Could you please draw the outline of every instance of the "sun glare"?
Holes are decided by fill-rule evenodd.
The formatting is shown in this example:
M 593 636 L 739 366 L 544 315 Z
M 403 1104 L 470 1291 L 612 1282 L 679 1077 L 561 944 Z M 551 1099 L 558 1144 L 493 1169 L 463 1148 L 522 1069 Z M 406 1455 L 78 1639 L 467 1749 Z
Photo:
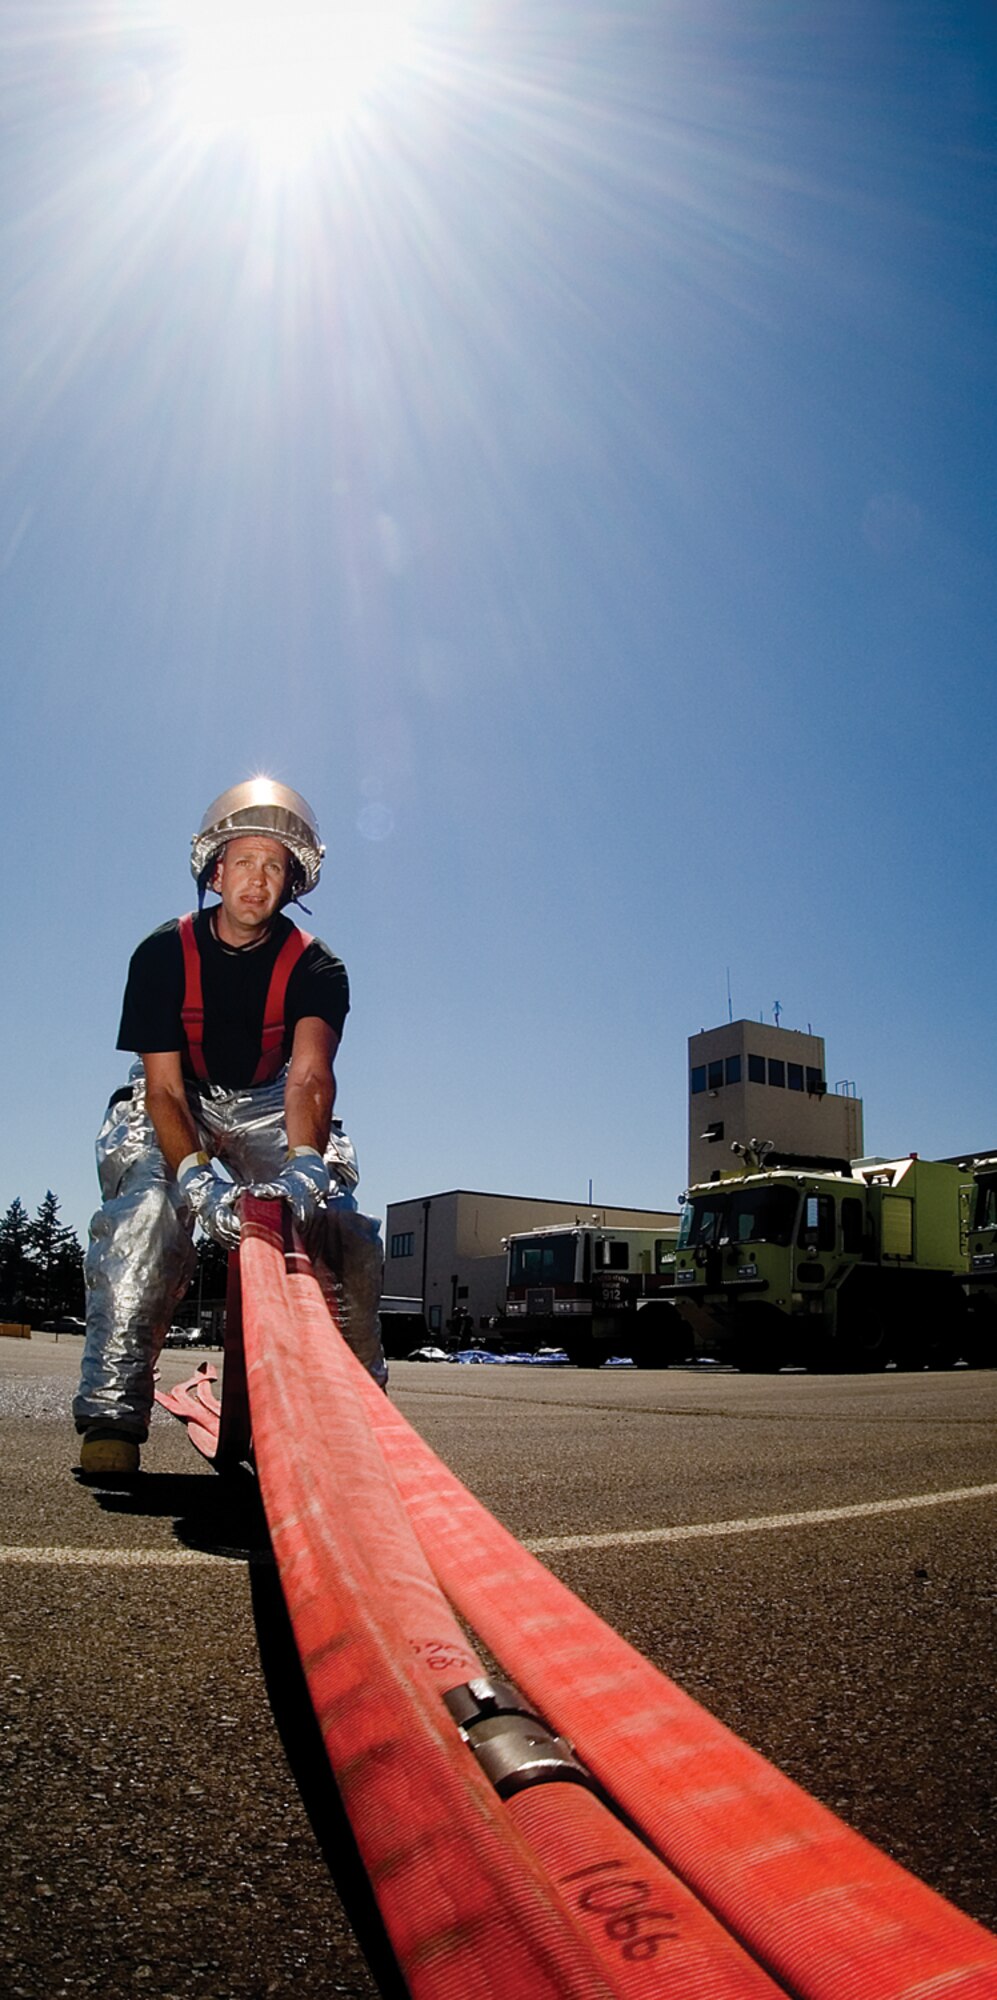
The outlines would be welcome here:
M 180 0 L 180 21 L 183 43 L 181 88 L 184 117 L 190 129 L 205 143 L 228 135 L 253 145 L 270 164 L 299 165 L 316 146 L 347 124 L 388 69 L 403 62 L 411 38 L 410 10 L 399 0 Z

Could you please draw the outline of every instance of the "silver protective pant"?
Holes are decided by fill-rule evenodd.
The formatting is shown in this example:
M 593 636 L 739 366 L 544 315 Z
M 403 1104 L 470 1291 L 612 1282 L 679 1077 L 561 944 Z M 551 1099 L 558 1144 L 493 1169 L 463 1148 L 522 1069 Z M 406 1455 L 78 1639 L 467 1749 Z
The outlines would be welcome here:
M 103 1205 L 92 1218 L 86 1259 L 87 1329 L 79 1388 L 72 1407 L 78 1431 L 98 1422 L 117 1424 L 140 1439 L 146 1438 L 153 1401 L 155 1365 L 176 1307 L 189 1286 L 196 1264 L 192 1241 L 194 1218 L 165 1162 L 145 1106 L 145 1073 L 140 1061 L 131 1070 L 127 1087 L 113 1095 L 95 1145 Z M 349 1345 L 379 1383 L 388 1380 L 377 1319 L 384 1261 L 377 1222 L 359 1213 L 351 1192 L 356 1180 L 355 1156 L 349 1140 L 337 1128 L 325 1153 L 335 1186 L 340 1188 L 306 1232 L 306 1243 L 323 1293 L 334 1307 Z M 188 1100 L 201 1147 L 242 1184 L 273 1180 L 286 1158 L 283 1073 L 272 1084 L 240 1090 L 188 1084 Z

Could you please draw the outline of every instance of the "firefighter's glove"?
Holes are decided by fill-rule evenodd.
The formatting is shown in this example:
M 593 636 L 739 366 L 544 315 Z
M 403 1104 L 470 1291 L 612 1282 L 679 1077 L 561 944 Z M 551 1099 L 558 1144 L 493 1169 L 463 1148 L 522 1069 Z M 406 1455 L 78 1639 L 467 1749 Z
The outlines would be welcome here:
M 206 1154 L 199 1152 L 186 1157 L 178 1169 L 176 1178 L 187 1206 L 192 1209 L 201 1227 L 210 1238 L 226 1250 L 238 1248 L 241 1223 L 234 1203 L 242 1189 L 215 1173 Z
M 257 1197 L 265 1199 L 282 1199 L 287 1202 L 297 1223 L 304 1229 L 309 1225 L 330 1191 L 330 1173 L 323 1157 L 317 1150 L 307 1147 L 292 1149 L 281 1172 L 274 1181 L 263 1186 L 254 1186 L 252 1191 Z

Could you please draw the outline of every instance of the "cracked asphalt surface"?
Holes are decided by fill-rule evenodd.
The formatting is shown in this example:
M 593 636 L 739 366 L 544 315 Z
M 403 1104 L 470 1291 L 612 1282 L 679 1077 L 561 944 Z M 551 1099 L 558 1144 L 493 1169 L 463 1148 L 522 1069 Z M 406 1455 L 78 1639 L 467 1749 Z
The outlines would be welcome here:
M 628 1544 L 630 1532 L 943 1493 L 997 1482 L 997 1373 L 755 1378 L 715 1372 L 469 1370 L 395 1363 L 392 1394 L 420 1432 L 521 1538 L 608 1532 L 612 1546 L 548 1554 L 549 1566 L 655 1663 L 805 1787 L 970 1914 L 997 1929 L 996 1496 L 710 1539 Z M 150 2000 L 399 1995 L 399 1983 L 358 1871 L 303 1697 L 252 1478 L 223 1483 L 197 1457 L 178 1423 L 158 1414 L 134 1495 L 79 1486 L 68 1409 L 80 1353 L 76 1340 L 0 1341 L 2 1715 L 0 1719 L 0 1820 L 6 1863 L 0 1932 L 0 1977 L 13 2000 L 148 1995 Z M 164 1356 L 167 1383 L 191 1372 L 189 1355 Z

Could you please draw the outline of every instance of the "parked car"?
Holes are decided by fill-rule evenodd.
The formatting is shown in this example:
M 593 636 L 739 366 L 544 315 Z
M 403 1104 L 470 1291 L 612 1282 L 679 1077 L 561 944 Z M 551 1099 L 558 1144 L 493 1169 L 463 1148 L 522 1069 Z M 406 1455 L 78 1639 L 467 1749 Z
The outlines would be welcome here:
M 484 1364 L 499 1365 L 503 1363 L 506 1358 L 490 1351 L 482 1349 L 458 1350 L 451 1358 L 457 1363 L 466 1364 Z
M 447 1353 L 439 1346 L 425 1345 L 414 1350 L 408 1354 L 407 1359 L 411 1361 L 426 1362 L 447 1362 L 450 1358 Z
M 75 1316 L 63 1315 L 44 1322 L 42 1330 L 60 1333 L 66 1333 L 84 1335 L 86 1330 L 85 1320 Z
M 571 1359 L 565 1349 L 546 1346 L 541 1346 L 532 1358 L 534 1365 L 551 1366 L 560 1366 L 569 1365 Z
M 199 1344 L 197 1329 L 173 1325 L 168 1330 L 165 1338 L 164 1345 L 169 1348 L 186 1348 Z

